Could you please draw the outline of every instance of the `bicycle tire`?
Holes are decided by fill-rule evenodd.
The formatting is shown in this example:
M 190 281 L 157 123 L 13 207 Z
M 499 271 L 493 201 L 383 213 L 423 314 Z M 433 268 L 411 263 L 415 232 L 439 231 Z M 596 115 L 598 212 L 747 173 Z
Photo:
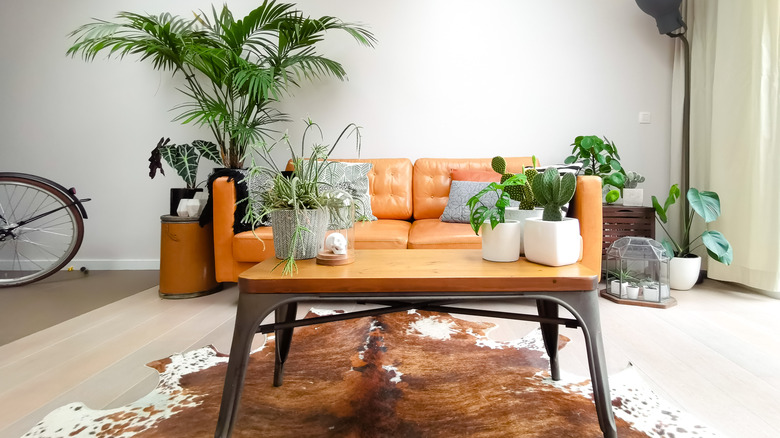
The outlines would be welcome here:
M 44 178 L 16 174 L 0 176 L 0 229 L 10 230 L 12 226 L 20 221 L 62 206 L 61 210 L 29 223 L 30 227 L 26 226 L 15 228 L 12 234 L 4 231 L 0 236 L 0 287 L 22 286 L 45 278 L 60 270 L 73 258 L 80 248 L 84 235 L 84 225 L 82 215 L 70 196 L 57 187 L 56 183 L 48 184 Z

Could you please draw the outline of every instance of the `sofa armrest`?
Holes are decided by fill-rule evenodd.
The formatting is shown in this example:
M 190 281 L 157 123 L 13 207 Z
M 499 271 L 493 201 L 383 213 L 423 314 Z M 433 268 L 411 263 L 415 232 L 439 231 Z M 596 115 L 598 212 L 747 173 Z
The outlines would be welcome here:
M 582 263 L 598 273 L 600 280 L 602 257 L 603 219 L 602 194 L 602 181 L 600 177 L 594 176 L 577 176 L 577 186 L 569 215 L 578 219 L 580 224 L 581 235 L 583 239 L 583 254 Z
M 235 281 L 234 269 L 235 261 L 233 257 L 234 217 L 236 206 L 236 194 L 234 182 L 228 181 L 228 177 L 220 177 L 214 180 L 212 187 L 213 225 L 216 280 L 220 282 L 230 282 Z

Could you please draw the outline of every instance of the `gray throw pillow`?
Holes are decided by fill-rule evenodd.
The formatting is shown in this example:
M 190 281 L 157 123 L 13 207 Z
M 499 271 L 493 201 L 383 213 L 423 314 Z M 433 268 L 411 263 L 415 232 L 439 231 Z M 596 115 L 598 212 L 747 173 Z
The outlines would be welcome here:
M 462 181 L 452 181 L 450 189 L 448 201 L 444 211 L 440 218 L 442 222 L 461 223 L 469 223 L 470 212 L 466 202 L 491 183 L 484 182 Z M 482 204 L 489 206 L 494 206 L 498 195 L 494 192 L 490 192 L 480 197 Z M 510 201 L 510 205 L 514 206 L 518 206 L 520 202 L 514 201 Z
M 320 176 L 319 181 L 324 184 L 325 188 L 332 187 L 344 190 L 352 196 L 355 202 L 355 220 L 362 221 L 368 220 L 373 221 L 378 219 L 373 215 L 371 207 L 371 201 L 369 191 L 369 184 L 368 173 L 374 166 L 370 163 L 349 163 L 332 161 L 328 163 L 323 172 Z

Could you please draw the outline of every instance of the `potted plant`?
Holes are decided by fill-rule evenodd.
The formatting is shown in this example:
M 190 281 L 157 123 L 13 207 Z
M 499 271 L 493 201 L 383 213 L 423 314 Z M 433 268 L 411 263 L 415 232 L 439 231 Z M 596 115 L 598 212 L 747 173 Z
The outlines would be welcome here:
M 271 222 L 275 252 L 276 257 L 284 264 L 283 275 L 292 275 L 296 268 L 295 260 L 314 258 L 321 249 L 330 220 L 329 211 L 325 208 L 327 201 L 327 184 L 320 181 L 325 169 L 331 163 L 328 159 L 343 137 L 354 134 L 356 139 L 356 148 L 359 154 L 361 143 L 360 128 L 354 124 L 350 124 L 345 127 L 332 146 L 314 144 L 307 158 L 306 153 L 307 136 L 313 129 L 322 134 L 317 124 L 307 119 L 307 125 L 302 136 L 300 152 L 296 152 L 286 134 L 276 141 L 270 144 L 263 142 L 252 146 L 251 164 L 246 172 L 250 178 L 262 174 L 271 180 L 270 190 L 262 192 L 259 199 L 249 198 L 245 221 L 253 224 L 253 229 L 259 225 L 262 217 L 268 215 Z M 290 154 L 294 170 L 287 172 L 276 165 L 272 155 L 273 149 L 280 144 L 287 148 Z
M 292 4 L 265 1 L 241 19 L 236 20 L 226 4 L 220 11 L 212 7 L 211 19 L 206 13 L 195 13 L 192 20 L 165 13 L 156 16 L 125 12 L 118 13 L 116 22 L 97 20 L 80 27 L 69 35 L 76 40 L 66 53 L 73 56 L 80 53 L 85 60 L 92 61 L 99 52 L 117 56 L 138 55 L 141 60 L 150 61 L 155 70 L 169 70 L 183 79 L 180 90 L 187 100 L 174 108 L 181 111 L 176 120 L 208 126 L 215 138 L 221 162 L 226 168 L 241 168 L 250 144 L 268 137 L 271 123 L 289 120 L 285 115 L 270 107 L 293 87 L 299 87 L 302 81 L 330 75 L 343 81 L 347 74 L 341 64 L 317 53 L 317 44 L 328 30 L 344 30 L 362 45 L 373 46 L 375 39 L 371 32 L 362 27 L 328 16 L 315 19 L 306 16 Z
M 645 177 L 638 173 L 633 171 L 628 171 L 626 173 L 623 191 L 623 206 L 636 206 L 641 207 L 643 204 L 643 189 L 637 187 L 637 185 L 645 181 Z
M 631 281 L 629 281 L 627 286 L 626 287 L 626 295 L 628 299 L 632 299 L 634 300 L 638 299 L 639 295 L 640 285 L 639 287 L 639 282 L 635 280 Z
M 498 183 L 492 182 L 467 201 L 470 224 L 475 234 L 482 236 L 482 257 L 486 260 L 500 262 L 510 262 L 518 260 L 520 256 L 520 248 L 522 233 L 522 226 L 520 221 L 506 219 L 506 208 L 510 206 L 510 196 L 506 189 L 526 183 L 526 176 L 522 174 L 516 174 Z
M 530 218 L 526 220 L 524 242 L 526 258 L 530 261 L 551 266 L 560 266 L 575 263 L 580 257 L 582 246 L 582 240 L 579 227 L 579 221 L 575 218 L 564 218 L 561 208 L 571 200 L 576 189 L 576 178 L 574 174 L 568 173 L 561 177 L 556 168 L 548 168 L 544 173 L 535 177 L 531 186 L 534 196 L 543 206 L 543 218 Z
M 530 217 L 541 217 L 543 210 L 541 206 L 534 196 L 531 188 L 531 184 L 533 180 L 539 173 L 536 169 L 537 164 L 536 157 L 532 156 L 532 167 L 526 168 L 523 173 L 526 178 L 525 184 L 507 186 L 506 191 L 509 195 L 510 199 L 519 202 L 518 206 L 506 206 L 505 216 L 507 220 L 519 221 L 521 237 L 520 242 L 520 255 L 524 254 L 523 230 L 526 219 Z M 507 166 L 506 160 L 501 156 L 497 156 L 492 159 L 491 164 L 493 170 L 501 175 L 501 182 L 503 183 L 515 175 L 506 172 Z
M 184 180 L 186 188 L 172 188 L 170 195 L 170 215 L 177 215 L 181 200 L 193 198 L 196 192 L 204 190 L 197 187 L 197 177 L 200 158 L 204 157 L 212 161 L 220 162 L 217 147 L 214 143 L 202 140 L 194 140 L 191 145 L 187 144 L 178 145 L 170 143 L 170 138 L 161 138 L 157 145 L 151 152 L 149 160 L 149 175 L 153 180 L 158 169 L 162 175 L 165 175 L 161 162 L 163 160 L 176 171 L 179 176 Z
M 565 159 L 565 164 L 570 164 L 580 161 L 584 164 L 582 170 L 585 175 L 595 175 L 601 177 L 603 187 L 612 186 L 616 188 L 607 192 L 605 199 L 606 203 L 613 203 L 619 199 L 620 193 L 624 186 L 626 173 L 619 161 L 620 157 L 615 144 L 604 137 L 604 139 L 592 135 L 590 136 L 578 136 L 572 144 L 572 154 Z
M 692 240 L 690 235 L 694 212 L 708 224 L 718 218 L 721 214 L 720 201 L 717 193 L 709 191 L 700 191 L 695 188 L 690 188 L 686 195 L 691 208 L 687 216 L 688 220 L 683 224 L 683 232 L 682 237 L 679 241 L 675 240 L 665 226 L 668 218 L 668 210 L 680 196 L 679 186 L 675 184 L 670 187 L 669 195 L 662 207 L 656 197 L 652 195 L 652 201 L 658 222 L 668 238 L 662 242 L 665 249 L 672 257 L 670 261 L 670 288 L 680 290 L 688 290 L 695 284 L 698 278 L 701 265 L 701 258 L 693 252 L 702 245 L 706 248 L 708 255 L 717 261 L 727 265 L 733 261 L 733 251 L 731 245 L 722 233 L 712 230 L 706 230 Z

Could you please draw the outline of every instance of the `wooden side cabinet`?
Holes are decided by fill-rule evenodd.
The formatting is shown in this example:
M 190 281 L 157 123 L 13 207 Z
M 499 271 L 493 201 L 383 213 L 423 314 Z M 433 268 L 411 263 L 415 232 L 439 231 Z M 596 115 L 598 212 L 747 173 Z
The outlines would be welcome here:
M 625 207 L 621 205 L 617 205 L 603 204 L 603 241 L 602 254 L 605 258 L 608 249 L 613 242 L 623 237 L 631 236 L 644 237 L 655 239 L 655 213 L 653 207 Z

